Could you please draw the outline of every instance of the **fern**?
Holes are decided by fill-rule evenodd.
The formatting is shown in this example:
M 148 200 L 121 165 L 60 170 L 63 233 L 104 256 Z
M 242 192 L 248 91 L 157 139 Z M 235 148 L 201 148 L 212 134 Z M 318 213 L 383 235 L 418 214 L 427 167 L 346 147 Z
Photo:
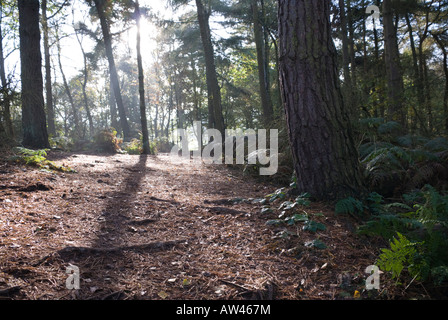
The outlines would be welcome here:
M 446 138 L 442 137 L 437 137 L 427 142 L 424 146 L 424 148 L 432 152 L 438 152 L 446 150 L 448 150 L 448 141 Z
M 402 130 L 402 126 L 397 122 L 393 121 L 388 121 L 390 122 L 386 122 L 378 126 L 378 133 L 381 135 L 393 135 L 398 133 Z
M 426 268 L 427 264 L 418 254 L 420 245 L 423 245 L 423 242 L 412 242 L 399 232 L 397 232 L 398 237 L 393 239 L 390 243 L 390 249 L 382 249 L 382 251 L 377 262 L 379 268 L 392 273 L 392 278 L 399 279 L 404 269 L 407 269 L 411 276 L 418 279 L 422 277 L 422 274 Z
M 349 197 L 338 201 L 335 206 L 335 213 L 338 214 L 342 214 L 361 215 L 364 211 L 364 206 L 362 202 L 352 197 Z

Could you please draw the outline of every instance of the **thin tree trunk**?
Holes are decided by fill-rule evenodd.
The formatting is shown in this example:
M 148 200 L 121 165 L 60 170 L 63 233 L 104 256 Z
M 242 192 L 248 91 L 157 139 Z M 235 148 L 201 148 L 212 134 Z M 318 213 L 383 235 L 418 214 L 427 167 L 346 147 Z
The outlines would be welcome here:
M 80 119 L 79 115 L 78 110 L 75 103 L 68 83 L 63 69 L 61 58 L 61 49 L 60 45 L 59 36 L 60 35 L 56 34 L 57 40 L 56 39 L 57 48 L 57 52 L 58 62 L 63 82 L 64 88 L 66 92 L 72 110 L 75 130 L 75 137 L 80 138 L 81 136 Z
M 14 132 L 12 122 L 10 109 L 11 105 L 11 98 L 10 94 L 8 90 L 9 85 L 6 79 L 5 62 L 3 48 L 3 34 L 1 26 L 2 21 L 1 20 L 2 17 L 0 17 L 0 74 L 1 82 L 3 93 L 3 98 L 4 96 L 3 102 L 4 106 L 3 115 L 6 127 L 6 132 L 10 137 L 14 137 Z M 2 4 L 0 1 L 0 14 L 2 10 Z
M 130 138 L 130 129 L 127 118 L 125 110 L 121 93 L 119 81 L 114 59 L 112 47 L 112 40 L 107 20 L 105 13 L 105 0 L 94 0 L 95 5 L 100 21 L 103 37 L 107 59 L 109 64 L 110 80 L 112 84 L 117 107 L 120 118 L 120 122 L 121 128 L 123 132 L 123 140 L 127 142 Z
M 270 94 L 269 79 L 269 75 L 267 67 L 267 62 L 268 56 L 266 56 L 266 45 L 264 40 L 262 26 L 260 22 L 258 0 L 252 0 L 251 7 L 252 7 L 253 23 L 254 34 L 257 56 L 259 85 L 259 89 L 263 114 L 262 114 L 265 127 L 268 127 L 268 125 L 273 119 L 273 107 Z
M 394 24 L 394 15 L 391 0 L 383 0 L 383 17 L 384 35 L 385 57 L 386 70 L 388 85 L 388 119 L 391 120 L 397 121 L 405 127 L 405 114 L 403 106 L 404 90 L 403 80 L 400 63 L 400 57 L 398 47 L 398 43 L 395 25 Z
M 330 14 L 329 0 L 279 0 L 280 69 L 283 101 L 285 105 L 287 124 L 297 178 L 297 192 L 308 192 L 318 199 L 335 199 L 358 194 L 362 191 L 361 174 L 348 111 L 343 103 L 342 95 L 340 90 L 335 47 L 331 37 Z
M 83 79 L 82 88 L 83 99 L 89 124 L 89 133 L 90 137 L 94 137 L 94 128 L 93 119 L 90 108 L 86 89 L 88 81 L 89 75 L 88 65 L 87 60 L 87 56 L 84 49 L 80 38 L 76 30 L 75 31 L 75 35 L 81 50 L 83 56 L 84 70 L 83 75 L 84 75 Z
M 22 143 L 24 147 L 33 148 L 49 148 L 48 135 L 46 124 L 46 117 L 44 109 L 43 84 L 43 80 L 41 64 L 42 58 L 40 46 L 39 7 L 39 0 L 18 0 L 19 16 L 20 55 L 21 65 L 22 103 L 22 119 L 23 139 Z
M 204 0 L 196 0 L 197 11 L 201 37 L 205 56 L 207 86 L 208 90 L 209 105 L 210 121 L 213 115 L 213 128 L 219 130 L 223 136 L 224 134 L 224 130 L 225 128 L 222 107 L 221 94 L 219 84 L 217 78 L 213 46 L 211 38 L 210 26 L 209 25 L 210 9 L 207 10 L 202 1 Z
M 109 103 L 111 118 L 111 127 L 118 131 L 120 130 L 120 126 L 118 120 L 118 116 L 117 111 L 115 98 L 113 86 L 112 85 L 109 80 L 109 88 L 108 93 Z
M 444 121 L 443 121 L 445 132 L 446 133 L 448 133 L 448 51 L 446 47 L 446 43 L 443 42 L 441 38 L 437 34 L 433 34 L 433 36 L 442 51 L 443 55 L 443 68 L 445 76 L 445 87 L 443 103 L 443 115 Z
M 41 21 L 42 21 L 43 37 L 44 56 L 45 64 L 45 78 L 46 100 L 46 105 L 48 128 L 48 133 L 51 135 L 56 136 L 55 118 L 52 88 L 51 69 L 50 53 L 48 25 L 47 14 L 47 0 L 42 0 L 41 6 L 42 10 Z
M 151 152 L 149 143 L 149 139 L 148 126 L 146 114 L 145 95 L 144 80 L 144 76 L 142 59 L 141 50 L 141 24 L 140 26 L 141 15 L 138 0 L 135 3 L 135 9 L 137 28 L 137 53 L 138 73 L 140 105 L 140 113 L 142 129 L 143 145 L 143 154 L 150 154 Z

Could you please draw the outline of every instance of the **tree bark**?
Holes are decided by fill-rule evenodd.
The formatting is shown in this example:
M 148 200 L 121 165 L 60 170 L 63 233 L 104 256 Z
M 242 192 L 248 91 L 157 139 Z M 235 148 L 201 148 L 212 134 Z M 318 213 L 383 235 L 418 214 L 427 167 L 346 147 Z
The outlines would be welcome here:
M 51 70 L 50 51 L 48 26 L 47 13 L 47 0 L 42 0 L 41 6 L 42 12 L 41 19 L 42 23 L 43 35 L 44 61 L 45 59 L 45 79 L 46 105 L 48 128 L 48 133 L 53 136 L 56 136 L 55 117 L 53 100 L 52 85 Z
M 204 0 L 196 0 L 197 11 L 201 37 L 203 46 L 206 66 L 206 79 L 208 92 L 209 108 L 210 118 L 209 116 L 209 122 L 213 122 L 212 128 L 219 130 L 224 136 L 224 130 L 225 128 L 222 107 L 221 94 L 216 72 L 213 44 L 212 44 L 210 28 L 209 24 L 210 10 L 207 10 L 202 1 Z M 208 123 L 210 127 L 212 123 Z
M 149 139 L 148 126 L 146 114 L 145 95 L 144 80 L 144 76 L 142 59 L 141 50 L 141 38 L 140 31 L 141 27 L 140 25 L 141 15 L 138 0 L 135 3 L 135 9 L 137 28 L 137 53 L 138 73 L 139 87 L 140 109 L 141 123 L 142 127 L 143 147 L 143 154 L 150 154 L 151 152 L 149 143 Z
M 3 113 L 3 117 L 5 122 L 6 128 L 6 132 L 10 137 L 14 137 L 14 132 L 12 122 L 10 109 L 11 105 L 11 98 L 9 90 L 9 85 L 6 78 L 5 63 L 3 48 L 3 34 L 1 26 L 1 16 L 0 18 L 0 72 L 1 84 L 4 98 L 3 101 L 4 108 Z M 2 5 L 0 2 L 0 13 L 2 10 Z
M 433 36 L 442 51 L 443 55 L 443 67 L 445 78 L 445 86 L 443 104 L 444 125 L 445 133 L 448 133 L 448 51 L 446 47 L 446 43 L 444 43 L 439 35 L 435 34 L 433 34 Z
M 123 133 L 123 137 L 124 141 L 128 141 L 130 138 L 130 129 L 127 118 L 125 110 L 121 93 L 119 81 L 112 49 L 112 38 L 110 32 L 109 27 L 105 13 L 105 0 L 94 0 L 101 26 L 107 59 L 109 64 L 110 80 L 113 87 L 113 90 L 120 119 L 120 123 Z
M 340 19 L 341 27 L 342 52 L 344 81 L 343 91 L 345 99 L 346 105 L 350 111 L 351 116 L 355 119 L 354 117 L 356 113 L 353 99 L 353 94 L 352 77 L 350 71 L 350 66 L 351 60 L 349 52 L 349 42 L 347 34 L 347 22 L 345 6 L 345 0 L 339 0 Z
M 329 0 L 279 0 L 280 71 L 281 77 L 282 95 L 284 102 L 289 136 L 297 179 L 298 192 L 308 192 L 317 199 L 335 199 L 358 194 L 363 190 L 360 169 L 348 111 L 344 105 L 339 83 L 336 55 L 336 51 L 331 35 Z
M 33 148 L 49 148 L 48 135 L 46 124 L 46 117 L 44 107 L 42 65 L 42 59 L 40 47 L 39 6 L 39 0 L 18 0 L 19 16 L 19 26 L 20 48 L 22 96 L 22 119 L 23 139 L 22 143 L 24 147 Z
M 402 73 L 400 63 L 400 59 L 396 29 L 394 23 L 394 12 L 393 12 L 391 0 L 383 0 L 383 19 L 384 35 L 385 57 L 386 70 L 388 85 L 388 120 L 396 121 L 405 126 L 405 114 L 403 106 L 404 92 L 404 87 Z

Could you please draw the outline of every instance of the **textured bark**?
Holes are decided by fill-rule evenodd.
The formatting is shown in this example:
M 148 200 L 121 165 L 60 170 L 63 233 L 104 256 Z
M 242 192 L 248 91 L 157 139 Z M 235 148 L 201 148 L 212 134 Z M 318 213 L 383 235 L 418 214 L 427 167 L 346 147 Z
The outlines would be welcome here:
M 349 115 L 344 105 L 338 79 L 336 52 L 331 34 L 329 2 L 325 0 L 279 0 L 280 71 L 282 92 L 285 108 L 290 141 L 297 178 L 297 187 L 299 192 L 307 192 L 319 199 L 333 199 L 361 193 L 362 184 L 357 152 L 353 138 Z
M 340 19 L 341 27 L 342 50 L 344 83 L 344 87 L 343 90 L 346 104 L 352 116 L 356 115 L 353 98 L 353 94 L 352 79 L 350 71 L 350 65 L 351 61 L 349 51 L 349 42 L 347 34 L 347 22 L 345 6 L 345 0 L 339 0 Z
M 216 72 L 213 44 L 212 43 L 209 22 L 210 12 L 205 7 L 202 0 L 196 0 L 198 19 L 203 47 L 206 66 L 206 76 L 209 104 L 209 126 L 220 131 L 223 135 L 225 128 L 222 107 L 221 94 Z M 211 122 L 213 122 L 213 126 L 210 126 Z
M 112 49 L 112 39 L 106 17 L 105 10 L 105 0 L 94 0 L 95 5 L 100 21 L 104 44 L 109 66 L 110 78 L 113 88 L 114 95 L 120 119 L 120 125 L 123 132 L 124 140 L 126 141 L 130 139 L 130 129 L 127 118 L 125 110 L 121 93 L 119 81 Z
M 55 119 L 54 107 L 53 102 L 52 83 L 51 72 L 50 49 L 49 41 L 47 13 L 47 0 L 42 0 L 41 6 L 42 10 L 41 21 L 42 21 L 43 37 L 44 58 L 45 62 L 45 81 L 46 103 L 46 108 L 48 127 L 48 133 L 51 135 L 56 136 Z
M 388 85 L 388 114 L 387 116 L 388 120 L 392 120 L 400 122 L 403 125 L 405 125 L 405 114 L 403 106 L 404 92 L 404 87 L 402 73 L 400 63 L 400 59 L 396 29 L 394 23 L 394 15 L 392 7 L 391 0 L 383 0 L 383 19 L 384 35 L 385 57 L 386 70 Z
M 445 86 L 443 102 L 444 127 L 446 133 L 448 133 L 448 51 L 446 45 L 447 45 L 442 39 L 440 36 L 441 35 L 433 34 L 433 37 L 436 41 L 442 51 L 443 55 L 443 67 L 445 78 Z
M 40 48 L 39 8 L 39 0 L 18 0 L 19 16 L 20 55 L 21 63 L 22 104 L 22 119 L 23 139 L 22 143 L 24 147 L 33 148 L 49 148 L 48 135 L 46 125 L 46 118 L 44 108 L 42 65 L 42 58 Z

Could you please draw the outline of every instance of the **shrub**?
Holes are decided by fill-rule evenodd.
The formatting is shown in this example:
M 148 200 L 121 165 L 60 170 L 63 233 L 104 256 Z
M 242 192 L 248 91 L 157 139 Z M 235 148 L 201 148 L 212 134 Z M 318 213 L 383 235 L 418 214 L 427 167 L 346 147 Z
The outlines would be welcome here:
M 117 131 L 116 131 L 112 128 L 107 128 L 109 129 L 104 129 L 99 132 L 99 133 L 95 135 L 94 140 L 95 146 L 100 152 L 115 153 L 121 151 L 120 145 L 123 141 L 121 139 L 117 138 Z
M 393 277 L 398 281 L 404 271 L 413 278 L 424 280 L 432 280 L 436 285 L 448 280 L 448 195 L 444 195 L 438 192 L 434 187 L 427 185 L 420 192 L 413 195 L 404 197 L 406 201 L 423 201 L 421 202 L 414 202 L 412 208 L 404 203 L 383 204 L 366 224 L 360 227 L 358 231 L 360 234 L 379 235 L 390 241 L 390 249 L 383 249 L 378 259 L 378 266 L 385 271 L 390 271 Z

